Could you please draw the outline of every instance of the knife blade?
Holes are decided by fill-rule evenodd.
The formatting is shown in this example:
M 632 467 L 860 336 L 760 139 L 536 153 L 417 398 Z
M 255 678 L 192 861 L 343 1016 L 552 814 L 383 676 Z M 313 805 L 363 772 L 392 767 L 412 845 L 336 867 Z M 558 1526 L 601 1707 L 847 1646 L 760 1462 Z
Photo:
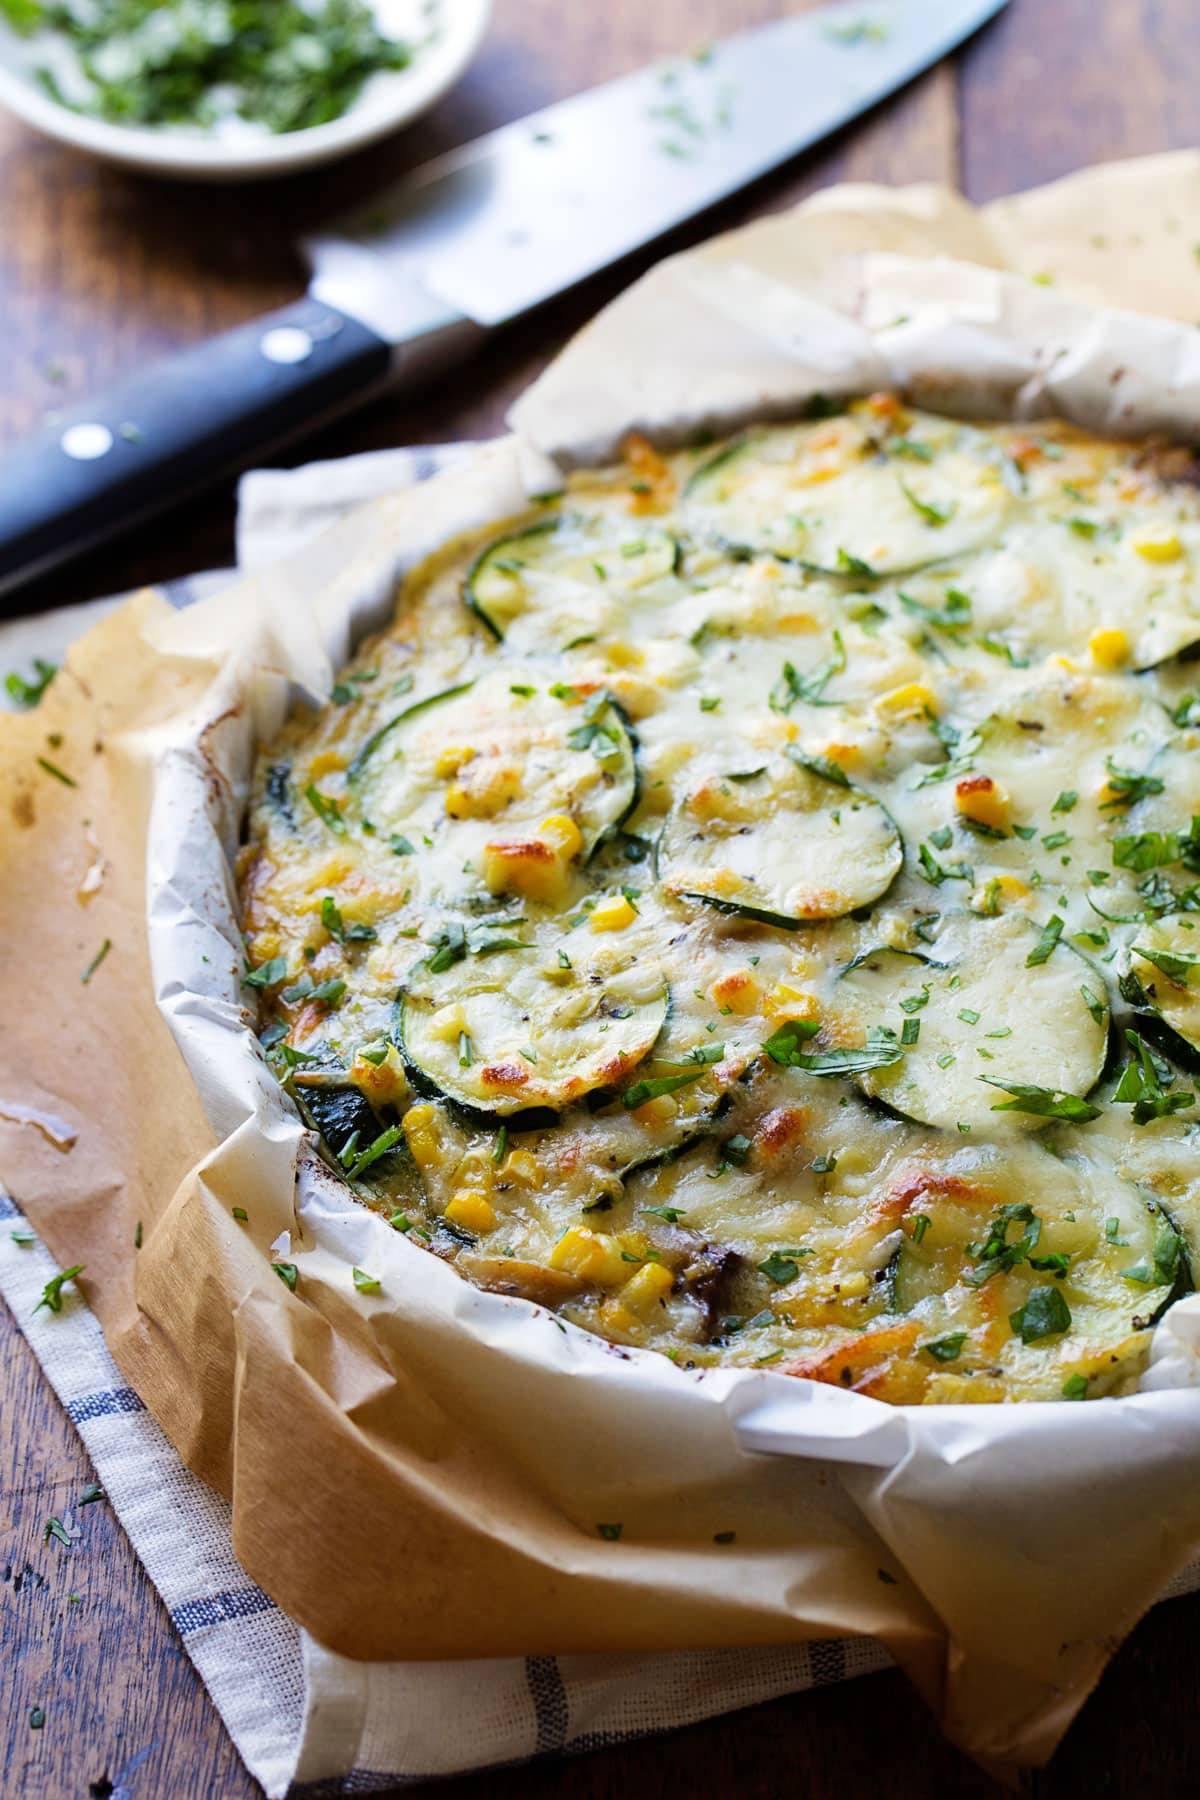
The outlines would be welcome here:
M 0 594 L 11 593 L 42 572 L 280 447 L 389 387 L 416 385 L 477 347 L 487 332 L 630 254 L 797 154 L 935 62 L 1003 7 L 1004 0 L 844 0 L 839 4 L 774 22 L 557 103 L 427 164 L 332 228 L 305 240 L 313 277 L 305 299 L 140 371 L 106 394 L 77 405 L 0 460 Z

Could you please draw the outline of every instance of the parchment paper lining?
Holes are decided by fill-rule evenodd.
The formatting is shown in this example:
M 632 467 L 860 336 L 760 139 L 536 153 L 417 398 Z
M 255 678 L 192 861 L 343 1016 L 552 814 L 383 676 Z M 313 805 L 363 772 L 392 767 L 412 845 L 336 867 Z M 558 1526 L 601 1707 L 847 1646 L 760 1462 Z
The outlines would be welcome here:
M 1117 1640 L 1200 1544 L 1200 1300 L 1183 1301 L 1157 1331 L 1146 1391 L 1123 1401 L 1005 1408 L 900 1409 L 764 1372 L 685 1373 L 651 1354 L 618 1352 L 523 1303 L 478 1292 L 360 1208 L 320 1164 L 258 1055 L 245 1010 L 231 868 L 254 748 L 298 698 L 322 695 L 353 641 L 385 618 L 394 579 L 449 536 L 512 511 L 558 467 L 603 458 L 631 425 L 669 441 L 831 395 L 895 383 L 926 406 L 996 415 L 1062 413 L 1096 429 L 1190 431 L 1200 412 L 1200 361 L 1191 327 L 1090 305 L 1077 276 L 1080 196 L 1028 196 L 1031 239 L 1046 260 L 1058 209 L 1064 276 L 1050 288 L 999 267 L 1022 238 L 1017 202 L 989 218 L 935 191 L 848 190 L 662 265 L 587 329 L 513 410 L 516 432 L 420 490 L 376 501 L 292 558 L 179 616 L 145 598 L 95 628 L 39 711 L 5 731 L 0 790 L 16 814 L 41 734 L 62 730 L 78 789 L 44 795 L 0 884 L 10 1002 L 19 1009 L 21 1053 L 0 1051 L 0 1096 L 67 1116 L 77 1144 L 57 1152 L 26 1126 L 3 1125 L 4 1174 L 56 1252 L 80 1262 L 115 1354 L 192 1467 L 233 1497 L 235 1549 L 248 1571 L 321 1640 L 346 1653 L 381 1658 L 680 1648 L 857 1633 L 882 1639 L 965 1748 L 997 1765 L 1042 1760 L 1063 1731 Z M 48 906 L 86 829 L 112 870 L 94 918 L 125 932 L 121 979 L 78 987 L 76 899 Z M 1113 171 L 1125 205 L 1178 209 L 1200 189 L 1195 158 L 1147 168 L 1140 188 Z M 137 931 L 145 916 L 155 995 L 185 1062 L 173 1062 L 155 1020 Z M 66 1030 L 111 1066 L 85 1087 L 62 1047 Z M 270 1246 L 285 1231 L 301 1278 L 294 1296 L 270 1273 Z M 380 1276 L 380 1295 L 353 1290 L 354 1265 Z M 619 1543 L 599 1535 L 598 1521 L 621 1522 Z M 145 1223 L 135 1269 L 130 1218 Z

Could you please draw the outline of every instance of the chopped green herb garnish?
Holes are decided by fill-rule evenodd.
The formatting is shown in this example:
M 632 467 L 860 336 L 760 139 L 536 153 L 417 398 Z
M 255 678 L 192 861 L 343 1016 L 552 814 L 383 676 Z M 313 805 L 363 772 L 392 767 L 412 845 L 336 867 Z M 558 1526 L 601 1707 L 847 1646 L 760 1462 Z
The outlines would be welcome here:
M 82 973 L 80 978 L 82 984 L 87 985 L 92 977 L 103 962 L 111 949 L 111 939 L 105 938 L 94 956 Z
M 56 764 L 40 755 L 35 758 L 38 765 L 47 773 L 62 784 L 71 788 L 75 788 L 79 785 L 75 779 Z
M 352 1278 L 355 1289 L 363 1293 L 376 1293 L 381 1291 L 381 1284 L 378 1278 L 357 1267 L 352 1267 Z
M 843 639 L 839 631 L 835 630 L 832 635 L 833 649 L 831 656 L 807 675 L 799 673 L 791 662 L 785 662 L 780 680 L 771 691 L 768 702 L 774 711 L 786 713 L 798 700 L 810 705 L 829 705 L 833 703 L 823 698 L 825 688 L 834 675 L 844 671 L 847 663 Z
M 798 1068 L 815 1075 L 829 1077 L 855 1074 L 876 1068 L 888 1066 L 900 1060 L 903 1052 L 895 1033 L 885 1027 L 872 1027 L 868 1032 L 867 1042 L 861 1046 L 809 1053 L 802 1050 L 800 1045 L 815 1035 L 819 1027 L 808 1021 L 790 1021 L 778 1029 L 762 1046 L 772 1060 L 784 1066 Z
M 1132 948 L 1136 954 L 1173 980 L 1185 984 L 1191 980 L 1192 973 L 1200 964 L 1200 953 L 1185 952 L 1134 944 Z
M 1107 1013 L 1107 1008 L 1104 1002 L 1095 995 L 1087 985 L 1081 985 L 1080 992 L 1090 1013 L 1097 1024 L 1104 1024 Z
M 993 1105 L 992 1111 L 1013 1111 L 1078 1123 L 1083 1123 L 1099 1117 L 1101 1109 L 1080 1097 L 1058 1090 L 1050 1090 L 1035 1084 L 1012 1082 L 980 1075 L 978 1079 L 1003 1090 L 1013 1097 L 1009 1101 Z
M 359 1154 L 346 1170 L 348 1179 L 355 1179 L 394 1148 L 404 1136 L 400 1125 L 394 1125 L 385 1129 Z
M 1112 792 L 1113 797 L 1103 803 L 1102 810 L 1129 806 L 1148 796 L 1160 794 L 1165 790 L 1162 779 L 1147 773 L 1128 770 L 1116 764 L 1111 755 L 1106 757 L 1105 764 L 1108 775 L 1108 785 Z
M 949 880 L 960 880 L 969 881 L 973 879 L 973 870 L 967 865 L 961 862 L 952 865 L 939 863 L 928 843 L 921 843 L 918 850 L 918 856 L 922 877 L 932 885 L 939 885 Z
M 778 1285 L 785 1285 L 797 1278 L 799 1261 L 815 1253 L 810 1249 L 802 1247 L 775 1251 L 758 1266 L 760 1272 L 768 1276 L 770 1280 Z
M 1190 1092 L 1167 1092 L 1175 1080 L 1175 1073 L 1167 1061 L 1156 1054 L 1137 1032 L 1126 1028 L 1125 1036 L 1133 1057 L 1125 1065 L 1113 1094 L 1113 1102 L 1132 1105 L 1134 1124 L 1143 1125 L 1186 1109 L 1195 1103 L 1195 1095 Z
M 1043 927 L 1038 940 L 1026 958 L 1026 967 L 1034 967 L 1045 963 L 1054 951 L 1062 935 L 1064 921 L 1059 915 L 1053 915 Z
M 73 110 L 120 125 L 139 127 L 185 126 L 213 133 L 231 118 L 281 134 L 326 125 L 349 111 L 372 76 L 409 67 L 416 48 L 384 29 L 368 0 L 245 0 L 198 7 L 179 0 L 93 0 L 83 9 L 68 0 L 5 0 L 0 9 L 18 31 L 50 30 L 68 45 L 80 75 L 66 96 L 48 59 L 35 64 L 34 74 L 54 99 Z
M 34 673 L 33 679 L 25 679 L 16 671 L 9 671 L 5 677 L 5 689 L 15 704 L 28 709 L 37 705 L 58 672 L 58 666 L 41 658 L 34 658 Z M 0 11 L 5 11 L 4 7 L 0 5 Z
M 1027 1345 L 1067 1331 L 1072 1324 L 1072 1316 L 1060 1289 L 1052 1286 L 1032 1288 L 1024 1305 L 1010 1315 L 1009 1322 L 1013 1331 Z
M 347 824 L 342 816 L 339 804 L 334 800 L 321 794 L 313 783 L 309 783 L 304 790 L 305 796 L 310 805 L 328 829 L 340 836 L 346 836 L 348 832 Z
M 85 1265 L 76 1265 L 50 1278 L 44 1286 L 41 1297 L 34 1309 L 35 1313 L 45 1307 L 49 1311 L 56 1314 L 62 1312 L 63 1298 L 62 1291 L 64 1286 L 75 1281 L 77 1276 L 84 1271 Z
M 906 500 L 931 527 L 939 527 L 948 523 L 954 515 L 956 508 L 954 503 L 940 505 L 921 499 L 906 482 L 900 481 L 900 486 Z
M 919 1346 L 922 1351 L 943 1364 L 957 1360 L 966 1341 L 967 1335 L 966 1331 L 958 1331 L 927 1342 Z

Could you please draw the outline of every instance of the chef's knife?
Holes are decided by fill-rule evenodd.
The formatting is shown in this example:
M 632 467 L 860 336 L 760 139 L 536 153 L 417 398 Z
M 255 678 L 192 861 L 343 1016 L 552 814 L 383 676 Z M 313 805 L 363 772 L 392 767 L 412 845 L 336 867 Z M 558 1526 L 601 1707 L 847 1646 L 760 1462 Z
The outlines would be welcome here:
M 314 273 L 307 298 L 139 372 L 107 393 L 71 409 L 0 461 L 0 592 L 7 591 L 386 388 L 417 383 L 468 352 L 492 329 L 645 245 L 818 140 L 942 57 L 1006 3 L 996 0 L 854 0 L 766 25 L 563 101 L 435 160 L 305 247 Z

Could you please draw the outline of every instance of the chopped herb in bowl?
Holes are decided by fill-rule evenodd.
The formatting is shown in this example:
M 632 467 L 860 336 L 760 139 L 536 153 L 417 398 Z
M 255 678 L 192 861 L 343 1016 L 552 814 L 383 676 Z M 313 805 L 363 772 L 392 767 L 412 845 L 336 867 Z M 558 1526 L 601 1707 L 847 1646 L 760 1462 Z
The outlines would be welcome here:
M 153 127 L 184 125 L 211 131 L 227 120 L 240 120 L 275 133 L 295 132 L 328 123 L 349 111 L 370 75 L 409 66 L 416 46 L 385 33 L 366 0 L 125 0 L 0 0 L 0 16 L 22 34 L 45 31 L 59 35 L 63 52 L 37 68 L 37 78 L 52 98 L 69 109 L 117 124 Z

